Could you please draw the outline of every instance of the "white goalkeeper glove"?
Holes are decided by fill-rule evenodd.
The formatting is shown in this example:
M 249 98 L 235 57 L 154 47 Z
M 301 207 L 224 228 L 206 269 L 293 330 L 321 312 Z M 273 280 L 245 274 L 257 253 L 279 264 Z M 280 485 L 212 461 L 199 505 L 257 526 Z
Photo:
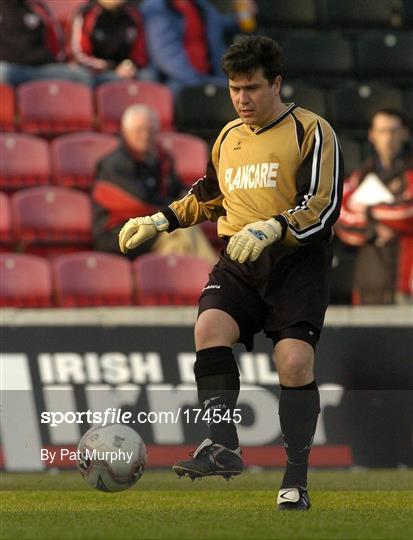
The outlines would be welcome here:
M 231 259 L 238 262 L 243 263 L 248 260 L 253 261 L 257 260 L 264 248 L 281 238 L 282 232 L 281 224 L 273 218 L 268 219 L 270 220 L 260 221 L 246 225 L 243 229 L 231 237 L 226 250 Z
M 127 221 L 119 233 L 119 245 L 121 252 L 125 254 L 129 250 L 136 248 L 137 246 L 150 239 L 160 232 L 166 231 L 169 226 L 169 222 L 162 212 L 159 212 L 151 216 L 132 218 Z

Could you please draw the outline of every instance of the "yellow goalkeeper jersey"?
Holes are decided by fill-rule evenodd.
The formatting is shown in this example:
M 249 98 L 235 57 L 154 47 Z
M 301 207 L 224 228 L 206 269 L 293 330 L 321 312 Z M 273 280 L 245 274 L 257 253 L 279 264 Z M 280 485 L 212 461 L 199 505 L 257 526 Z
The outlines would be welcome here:
M 220 133 L 212 149 L 212 155 L 205 175 L 194 184 L 186 196 L 162 210 L 170 222 L 169 230 L 193 225 L 206 220 L 217 221 L 218 233 L 220 237 L 230 237 L 249 223 L 274 217 L 281 223 L 283 230 L 282 242 L 296 245 L 330 237 L 332 225 L 338 217 L 341 203 L 343 176 L 343 159 L 338 140 L 331 126 L 322 118 L 291 103 L 273 120 L 266 125 L 255 129 L 238 119 L 228 123 Z

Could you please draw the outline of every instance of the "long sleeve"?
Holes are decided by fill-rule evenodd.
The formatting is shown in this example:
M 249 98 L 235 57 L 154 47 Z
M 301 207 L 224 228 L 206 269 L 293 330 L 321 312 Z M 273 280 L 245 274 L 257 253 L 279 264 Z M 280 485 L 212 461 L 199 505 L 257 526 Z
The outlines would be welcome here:
M 402 202 L 391 204 L 380 204 L 373 206 L 370 212 L 370 216 L 374 221 L 382 223 L 392 229 L 396 232 L 403 235 L 413 235 L 413 199 Z
M 208 164 L 206 174 L 193 185 L 185 197 L 180 200 L 175 201 L 166 208 L 162 209 L 170 224 L 169 228 L 169 232 L 180 227 L 182 228 L 189 227 L 207 220 L 215 221 L 226 212 L 222 206 L 223 197 L 219 185 L 215 167 L 211 160 Z
M 101 71 L 109 68 L 109 63 L 105 60 L 94 56 L 92 50 L 91 35 L 98 16 L 100 12 L 100 9 L 98 5 L 82 7 L 75 16 L 73 21 L 72 28 L 71 48 L 73 56 L 76 62 L 97 71 Z
M 373 233 L 365 212 L 357 211 L 351 207 L 350 200 L 360 181 L 360 174 L 355 172 L 345 181 L 344 185 L 342 206 L 340 215 L 335 227 L 335 231 L 338 237 L 345 243 L 352 246 L 361 246 L 367 243 L 373 237 Z
M 128 58 L 138 67 L 142 68 L 148 65 L 148 57 L 146 47 L 146 40 L 145 29 L 142 15 L 136 7 L 131 5 L 131 6 L 126 5 L 125 10 L 133 22 L 136 30 L 137 34 L 134 44 L 129 53 Z
M 61 62 L 65 61 L 64 40 L 64 36 L 63 31 L 58 21 L 54 16 L 48 6 L 42 3 L 32 2 L 30 5 L 34 12 L 40 16 L 43 22 L 45 31 L 44 33 L 45 47 L 50 53 L 56 61 Z
M 296 176 L 297 195 L 296 200 L 296 206 L 283 212 L 275 217 L 282 224 L 284 237 L 287 243 L 298 244 L 307 243 L 328 237 L 332 226 L 339 216 L 342 196 L 343 174 L 343 162 L 342 153 L 336 135 L 327 122 L 317 120 L 313 129 L 307 134 L 302 147 L 303 159 Z
M 375 234 L 375 224 L 379 223 L 390 228 L 397 234 L 403 236 L 413 236 L 413 174 L 407 172 L 407 185 L 401 198 L 393 203 L 381 203 L 370 206 L 368 212 L 364 212 L 356 210 L 351 206 L 350 201 L 352 196 L 362 181 L 360 174 L 357 170 L 345 183 L 341 213 L 335 229 L 337 234 L 343 242 L 355 246 L 361 246 L 374 238 Z

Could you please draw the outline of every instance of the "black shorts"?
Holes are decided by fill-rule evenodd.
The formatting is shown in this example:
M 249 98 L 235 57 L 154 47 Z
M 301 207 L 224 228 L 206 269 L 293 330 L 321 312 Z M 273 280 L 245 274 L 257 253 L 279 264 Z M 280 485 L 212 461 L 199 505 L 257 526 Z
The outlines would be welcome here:
M 289 337 L 307 341 L 314 347 L 320 335 L 329 298 L 329 280 L 331 269 L 332 251 L 331 244 L 326 240 L 299 247 L 291 247 L 276 243 L 265 249 L 256 261 L 242 264 L 231 260 L 223 248 L 217 263 L 211 271 L 208 282 L 201 294 L 198 315 L 204 311 L 214 308 L 227 312 L 237 323 L 240 330 L 239 342 L 243 343 L 249 351 L 253 349 L 253 336 L 261 330 L 276 343 L 281 339 Z

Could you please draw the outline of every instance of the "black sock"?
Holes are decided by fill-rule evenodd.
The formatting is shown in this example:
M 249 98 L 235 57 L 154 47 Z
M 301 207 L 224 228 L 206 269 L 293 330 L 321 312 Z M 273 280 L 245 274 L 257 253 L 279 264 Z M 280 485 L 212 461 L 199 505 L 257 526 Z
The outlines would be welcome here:
M 282 485 L 282 487 L 291 487 L 299 485 L 303 487 L 307 486 L 307 479 L 308 459 L 316 428 L 318 416 L 320 409 L 320 399 L 317 385 L 314 380 L 312 383 L 299 387 L 288 387 L 281 385 L 281 390 L 279 408 L 280 423 L 285 447 L 288 459 L 287 466 Z
M 238 449 L 239 443 L 236 427 L 234 423 L 228 420 L 233 417 L 233 410 L 236 406 L 240 390 L 239 371 L 231 347 L 219 346 L 201 350 L 196 353 L 196 360 L 194 369 L 198 390 L 198 398 L 204 413 L 209 410 L 210 418 L 218 420 L 218 422 L 212 421 L 208 423 L 211 440 L 230 449 Z M 220 414 L 213 415 L 213 410 L 218 410 Z

